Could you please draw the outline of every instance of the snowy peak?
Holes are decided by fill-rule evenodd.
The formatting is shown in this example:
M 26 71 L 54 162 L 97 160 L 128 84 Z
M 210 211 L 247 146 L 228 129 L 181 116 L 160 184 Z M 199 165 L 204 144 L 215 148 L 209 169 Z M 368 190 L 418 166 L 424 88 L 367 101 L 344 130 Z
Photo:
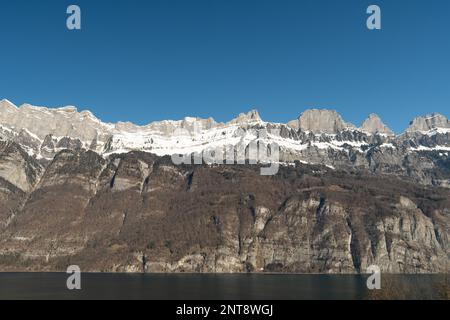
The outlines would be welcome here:
M 0 112 L 2 112 L 4 110 L 9 110 L 11 112 L 15 111 L 17 108 L 17 106 L 13 104 L 13 103 L 6 99 L 2 99 L 1 101 L 0 99 Z
M 446 129 L 450 128 L 450 122 L 445 116 L 438 113 L 433 113 L 428 115 L 415 118 L 414 120 L 410 122 L 410 126 L 405 130 L 408 132 L 429 131 L 435 129 L 440 129 L 438 128 Z
M 66 106 L 58 108 L 49 108 L 40 106 L 36 106 L 28 104 L 22 104 L 19 108 L 19 110 L 23 110 L 25 112 L 39 112 L 58 113 L 77 113 L 78 111 L 76 107 L 72 106 Z
M 288 125 L 295 129 L 299 129 L 303 131 L 310 131 L 314 133 L 320 133 L 335 134 L 341 131 L 351 129 L 355 129 L 355 126 L 349 123 L 346 123 L 342 118 L 335 110 L 321 109 L 310 109 L 303 112 L 297 120 L 290 121 Z
M 60 137 L 76 137 L 83 141 L 91 140 L 101 133 L 106 133 L 108 126 L 100 121 L 88 111 L 78 112 L 75 107 L 69 106 L 56 109 L 35 106 L 28 104 L 23 104 L 18 109 L 4 102 L 2 104 L 3 108 L 0 108 L 0 124 L 13 128 L 18 131 L 24 129 L 28 130 L 41 139 L 43 139 L 49 134 Z
M 378 115 L 372 113 L 369 116 L 363 123 L 360 129 L 361 131 L 366 132 L 372 134 L 379 134 L 394 135 L 393 131 L 386 126 L 381 120 Z
M 166 120 L 153 122 L 145 126 L 138 126 L 131 123 L 127 126 L 117 124 L 115 127 L 117 132 L 157 132 L 164 135 L 170 135 L 174 134 L 176 130 L 180 130 L 181 129 L 186 130 L 192 133 L 197 130 L 208 130 L 218 125 L 218 124 L 213 118 L 209 118 L 205 119 L 196 117 L 187 117 L 182 120 Z
M 375 146 L 383 150 L 397 150 L 401 146 L 407 147 L 408 152 L 423 151 L 438 151 L 442 153 L 450 151 L 450 136 L 436 133 L 450 132 L 450 125 L 447 118 L 438 114 L 416 118 L 408 130 L 418 131 L 418 134 L 395 136 L 376 114 L 371 114 L 359 129 L 344 120 L 335 110 L 319 109 L 305 110 L 297 119 L 285 124 L 261 121 L 258 111 L 254 110 L 242 114 L 227 123 L 219 123 L 210 118 L 187 117 L 181 120 L 169 120 L 157 121 L 141 126 L 130 122 L 106 123 L 99 120 L 89 111 L 79 111 L 73 106 L 58 108 L 38 107 L 28 104 L 17 107 L 7 100 L 0 100 L 0 140 L 17 142 L 29 155 L 39 159 L 50 160 L 63 149 L 82 149 L 91 150 L 106 156 L 116 153 L 125 153 L 136 150 L 149 152 L 158 155 L 187 154 L 213 148 L 234 145 L 242 145 L 257 140 L 265 143 L 276 142 L 289 160 L 301 159 L 318 163 L 322 161 L 322 156 L 315 154 L 331 149 L 339 153 L 345 153 L 350 150 L 363 154 Z M 269 130 L 270 135 L 260 134 L 258 130 Z

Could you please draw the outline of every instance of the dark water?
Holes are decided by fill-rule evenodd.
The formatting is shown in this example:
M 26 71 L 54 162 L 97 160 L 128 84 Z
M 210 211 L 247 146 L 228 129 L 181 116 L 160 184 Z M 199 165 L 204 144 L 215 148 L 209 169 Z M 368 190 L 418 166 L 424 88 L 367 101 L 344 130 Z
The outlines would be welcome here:
M 81 290 L 68 290 L 66 286 L 67 274 L 63 273 L 0 273 L 0 299 L 171 299 L 182 300 L 205 299 L 209 300 L 270 299 L 363 299 L 367 298 L 366 276 L 360 275 L 283 275 L 209 274 L 81 274 Z M 420 294 L 428 290 L 432 292 L 435 284 L 440 281 L 443 277 L 428 275 L 418 276 L 394 276 L 403 283 L 421 283 Z

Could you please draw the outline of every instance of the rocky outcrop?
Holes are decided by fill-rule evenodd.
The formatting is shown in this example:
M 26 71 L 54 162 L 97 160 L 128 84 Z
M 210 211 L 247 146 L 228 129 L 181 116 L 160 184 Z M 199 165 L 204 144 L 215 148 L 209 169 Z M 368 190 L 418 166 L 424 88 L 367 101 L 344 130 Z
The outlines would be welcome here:
M 394 135 L 393 131 L 386 126 L 376 114 L 370 114 L 368 118 L 363 123 L 360 129 L 361 131 L 366 132 L 372 134 L 383 134 L 387 135 L 392 136 Z
M 16 143 L 8 141 L 0 141 L 0 177 L 11 184 L 25 192 L 30 192 L 39 180 L 44 168 L 34 159 L 28 156 L 28 154 Z
M 260 122 L 262 121 L 257 110 L 252 110 L 247 113 L 242 113 L 237 117 L 234 119 L 230 121 L 230 123 L 235 124 L 247 124 L 253 122 Z
M 409 132 L 425 131 L 429 131 L 433 129 L 439 128 L 450 129 L 450 121 L 444 116 L 440 114 L 436 113 L 431 114 L 423 117 L 418 117 L 411 121 L 410 125 L 406 131 Z
M 5 108 L 3 103 L 0 110 L 0 123 L 17 130 L 25 129 L 31 131 L 33 135 L 37 139 L 43 139 L 49 134 L 59 137 L 70 137 L 79 139 L 82 141 L 91 141 L 98 136 L 106 133 L 109 127 L 108 125 L 101 122 L 89 111 L 78 112 L 75 107 L 70 106 L 57 109 L 53 109 L 42 107 L 38 107 L 27 104 L 16 107 L 11 103 Z
M 287 124 L 295 129 L 299 129 L 303 131 L 310 131 L 314 133 L 323 133 L 334 134 L 346 130 L 355 128 L 354 125 L 345 122 L 342 118 L 335 110 L 317 109 L 310 109 L 303 112 L 297 120 L 292 121 Z

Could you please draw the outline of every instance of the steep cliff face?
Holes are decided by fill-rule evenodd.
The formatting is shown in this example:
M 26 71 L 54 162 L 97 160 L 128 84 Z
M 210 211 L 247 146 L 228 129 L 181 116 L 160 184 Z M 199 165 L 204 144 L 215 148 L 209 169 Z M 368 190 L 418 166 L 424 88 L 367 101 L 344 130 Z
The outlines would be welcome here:
M 0 140 L 0 177 L 6 181 L 26 192 L 32 190 L 35 184 L 39 181 L 40 177 L 43 172 L 43 168 L 35 159 L 30 157 L 19 145 L 13 142 Z
M 294 120 L 288 123 L 292 128 L 297 129 L 308 132 L 310 131 L 317 134 L 323 133 L 328 134 L 333 134 L 350 129 L 355 129 L 355 126 L 351 124 L 345 122 L 341 117 L 335 110 L 317 109 L 310 109 L 302 113 L 297 120 Z
M 450 190 L 441 188 L 421 186 L 393 176 L 374 175 L 367 171 L 341 171 L 322 166 L 297 163 L 293 166 L 283 166 L 276 176 L 260 176 L 258 167 L 250 165 L 214 166 L 199 165 L 175 166 L 168 157 L 160 157 L 142 152 L 133 152 L 104 158 L 91 151 L 63 150 L 39 174 L 31 173 L 38 178 L 26 191 L 13 184 L 23 182 L 0 180 L 0 270 L 64 270 L 69 264 L 78 264 L 83 271 L 141 271 L 144 267 L 147 272 L 304 272 L 345 273 L 364 272 L 370 264 L 379 265 L 384 272 L 443 272 L 449 259 L 450 233 Z M 33 164 L 34 159 L 25 159 L 27 163 Z
M 411 121 L 410 125 L 407 129 L 407 132 L 413 132 L 422 131 L 426 132 L 433 129 L 437 128 L 450 129 L 450 121 L 444 116 L 437 113 L 433 113 L 422 117 L 418 117 Z
M 388 128 L 381 120 L 376 114 L 370 114 L 368 118 L 365 120 L 361 126 L 361 131 L 366 132 L 370 134 L 382 134 L 391 136 L 394 135 L 393 131 Z

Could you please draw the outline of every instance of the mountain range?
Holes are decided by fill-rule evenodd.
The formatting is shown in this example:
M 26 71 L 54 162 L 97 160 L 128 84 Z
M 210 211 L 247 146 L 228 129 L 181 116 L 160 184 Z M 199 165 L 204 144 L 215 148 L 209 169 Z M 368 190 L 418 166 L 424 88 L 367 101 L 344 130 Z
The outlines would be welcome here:
M 363 272 L 371 264 L 378 264 L 384 272 L 443 272 L 449 259 L 450 191 L 450 122 L 445 116 L 435 113 L 412 120 L 405 132 L 395 135 L 376 114 L 371 114 L 359 127 L 347 122 L 334 110 L 309 109 L 287 124 L 263 121 L 256 110 L 241 114 L 227 123 L 191 117 L 176 121 L 160 121 L 141 126 L 126 122 L 104 123 L 88 111 L 78 112 L 75 107 L 49 108 L 25 104 L 19 107 L 7 100 L 0 100 L 0 270 L 63 270 L 67 265 L 76 264 L 89 271 L 214 272 L 311 272 L 344 273 Z M 244 147 L 251 141 L 277 144 L 280 148 L 280 171 L 273 177 L 260 176 L 255 165 L 175 165 L 169 157 L 174 154 L 195 154 L 211 148 Z
M 162 156 L 176 154 L 190 154 L 212 148 L 232 146 L 246 146 L 250 141 L 275 142 L 280 146 L 280 163 L 292 163 L 297 160 L 307 163 L 327 165 L 334 168 L 356 168 L 377 172 L 408 176 L 419 183 L 450 187 L 448 170 L 450 146 L 450 122 L 445 116 L 435 113 L 413 119 L 405 132 L 395 135 L 376 114 L 371 114 L 358 129 L 354 124 L 346 123 L 336 111 L 314 109 L 306 110 L 296 119 L 284 124 L 263 121 L 256 110 L 245 113 L 226 123 L 218 123 L 213 118 L 204 119 L 189 117 L 176 121 L 171 120 L 154 122 L 144 126 L 140 126 L 127 122 L 121 122 L 113 124 L 100 121 L 89 111 L 78 112 L 76 108 L 71 106 L 56 109 L 32 106 L 28 104 L 17 107 L 7 100 L 0 100 L 0 139 L 17 143 L 27 154 L 43 165 L 52 160 L 57 153 L 64 149 L 79 150 L 91 150 L 102 156 L 106 156 L 133 151 L 143 151 Z M 263 136 L 257 133 L 262 130 L 269 133 Z

